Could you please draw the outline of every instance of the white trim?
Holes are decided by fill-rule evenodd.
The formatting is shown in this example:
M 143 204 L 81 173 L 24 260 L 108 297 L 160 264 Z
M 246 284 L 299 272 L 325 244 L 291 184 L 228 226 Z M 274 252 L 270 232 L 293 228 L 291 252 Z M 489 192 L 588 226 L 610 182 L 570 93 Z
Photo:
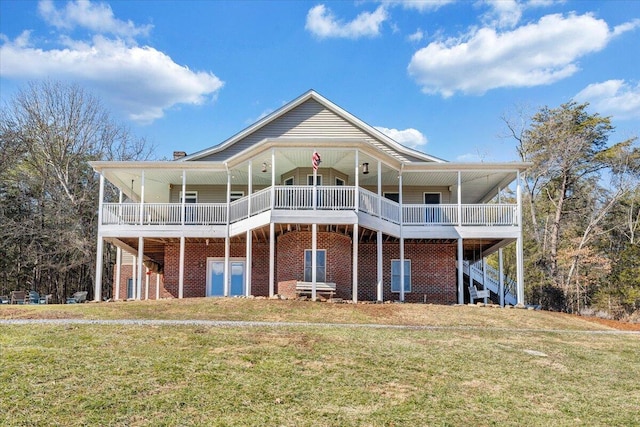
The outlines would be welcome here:
M 346 181 L 344 179 L 337 177 L 335 177 L 335 185 L 338 186 L 344 186 L 346 185 Z M 341 181 L 342 183 L 343 184 L 338 184 L 338 181 Z
M 284 179 L 283 181 L 283 185 L 288 186 L 290 185 L 291 186 L 295 185 L 295 176 L 291 176 L 289 177 Z M 288 181 L 291 180 L 291 184 L 287 184 L 287 180 Z

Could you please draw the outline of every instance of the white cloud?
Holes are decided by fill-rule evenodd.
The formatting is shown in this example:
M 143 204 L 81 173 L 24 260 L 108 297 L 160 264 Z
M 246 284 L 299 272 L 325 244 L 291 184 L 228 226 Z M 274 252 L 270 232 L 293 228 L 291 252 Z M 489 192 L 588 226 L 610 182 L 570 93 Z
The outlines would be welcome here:
M 116 19 L 110 6 L 104 3 L 92 3 L 87 0 L 79 0 L 68 2 L 64 8 L 59 10 L 56 8 L 52 0 L 41 0 L 38 5 L 38 11 L 41 17 L 48 23 L 59 29 L 73 30 L 76 27 L 81 27 L 97 33 L 106 34 L 111 34 L 122 37 L 133 37 L 141 35 L 148 35 L 152 27 L 151 25 L 137 26 L 131 21 L 124 21 Z
M 482 18 L 489 26 L 500 28 L 513 28 L 520 20 L 523 10 L 523 5 L 516 0 L 485 0 L 485 3 L 490 6 L 490 11 L 484 14 Z
M 622 80 L 609 80 L 604 82 L 591 84 L 581 91 L 575 97 L 576 100 L 582 102 L 589 102 L 594 110 L 598 113 L 605 116 L 613 116 L 614 119 L 640 119 L 640 83 L 630 84 Z
M 380 28 L 383 22 L 388 18 L 386 10 L 384 6 L 380 6 L 373 12 L 362 12 L 352 21 L 345 23 L 337 19 L 331 11 L 325 5 L 319 4 L 308 11 L 305 28 L 313 34 L 321 38 L 350 38 L 354 39 L 362 37 L 373 37 L 380 34 Z
M 448 4 L 454 3 L 457 0 L 383 0 L 382 3 L 389 5 L 402 5 L 403 8 L 408 9 L 413 9 L 421 12 L 434 11 Z
M 416 32 L 408 36 L 407 39 L 408 40 L 412 42 L 417 42 L 421 41 L 424 37 L 424 34 L 422 30 L 421 29 L 417 29 Z
M 145 33 L 149 29 L 116 19 L 108 6 L 98 5 L 83 1 L 68 4 L 64 10 L 56 10 L 50 1 L 42 1 L 39 6 L 41 14 L 57 28 L 62 29 L 79 25 L 99 33 L 87 40 L 76 40 L 64 34 L 58 34 L 59 47 L 45 48 L 34 45 L 30 40 L 31 31 L 25 31 L 13 41 L 4 36 L 0 38 L 0 75 L 4 78 L 19 80 L 52 78 L 58 80 L 69 80 L 82 84 L 114 107 L 122 110 L 130 119 L 147 124 L 163 116 L 166 110 L 181 104 L 199 105 L 214 97 L 223 85 L 222 81 L 211 72 L 196 72 L 183 65 L 176 64 L 168 55 L 150 46 L 137 46 L 131 36 Z M 117 38 L 107 38 L 101 33 L 112 34 Z M 56 40 L 48 40 L 49 44 Z
M 633 25 L 622 25 L 611 32 L 606 22 L 589 14 L 565 16 L 555 14 L 542 17 L 537 23 L 532 23 L 507 32 L 498 32 L 492 28 L 484 28 L 473 31 L 461 39 L 451 39 L 431 43 L 414 54 L 408 67 L 408 71 L 420 85 L 424 93 L 431 94 L 438 93 L 447 98 L 458 92 L 469 94 L 481 94 L 490 89 L 512 87 L 528 87 L 550 84 L 572 75 L 579 70 L 577 60 L 586 54 L 602 50 L 612 38 L 633 28 Z
M 415 149 L 420 149 L 427 144 L 428 140 L 421 132 L 413 128 L 409 128 L 402 130 L 395 129 L 391 128 L 381 127 L 376 127 L 374 128 L 383 133 L 397 142 L 407 147 Z

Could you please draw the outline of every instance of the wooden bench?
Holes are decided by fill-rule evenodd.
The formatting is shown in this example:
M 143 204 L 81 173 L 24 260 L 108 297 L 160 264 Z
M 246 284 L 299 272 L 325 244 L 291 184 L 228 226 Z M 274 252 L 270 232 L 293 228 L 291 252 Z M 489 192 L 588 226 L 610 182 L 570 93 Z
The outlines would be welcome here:
M 333 295 L 336 290 L 336 284 L 329 282 L 316 282 L 316 293 L 321 293 Z M 302 282 L 298 281 L 296 284 L 296 294 L 311 294 L 313 286 L 312 282 Z
M 476 286 L 469 286 L 470 302 L 473 304 L 476 299 L 480 299 L 489 298 L 490 296 L 490 291 L 487 289 L 479 291 Z

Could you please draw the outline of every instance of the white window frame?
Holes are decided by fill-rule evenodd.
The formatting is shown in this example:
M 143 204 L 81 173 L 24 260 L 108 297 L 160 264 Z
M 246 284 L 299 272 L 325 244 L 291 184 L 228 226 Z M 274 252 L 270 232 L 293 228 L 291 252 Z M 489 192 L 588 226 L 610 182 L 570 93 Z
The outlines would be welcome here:
M 198 191 L 186 191 L 185 194 L 185 202 L 186 204 L 193 203 L 198 203 Z M 179 203 L 182 203 L 182 191 L 180 191 L 179 194 Z M 194 201 L 189 201 L 189 200 L 193 200 Z
M 291 186 L 295 185 L 295 180 L 294 176 L 291 176 L 283 180 L 283 185 L 287 186 Z M 291 183 L 289 184 L 286 183 L 289 181 L 291 181 Z
M 313 185 L 313 174 L 309 174 L 311 175 L 307 175 L 307 185 Z M 322 186 L 323 180 L 322 176 L 321 174 L 317 174 L 317 178 L 318 186 Z
M 312 252 L 312 249 L 304 249 L 303 270 L 304 268 L 303 274 L 303 278 L 305 282 L 312 282 L 312 265 L 307 266 L 307 259 L 306 255 L 308 252 Z M 326 282 L 327 278 L 326 270 L 327 264 L 327 258 L 326 249 L 316 249 L 316 257 L 317 258 L 319 253 L 322 252 L 324 253 L 324 280 L 320 280 L 316 272 L 316 282 L 321 283 Z M 320 267 L 316 259 L 316 268 L 319 269 Z M 307 269 L 309 269 L 309 277 L 307 277 Z M 310 258 L 312 260 L 311 255 Z
M 335 185 L 338 186 L 344 186 L 346 185 L 346 181 L 344 179 L 337 177 L 335 179 Z M 337 183 L 340 181 L 342 183 Z
M 404 294 L 411 293 L 412 286 L 411 279 L 411 259 L 404 259 L 404 262 L 410 264 L 407 269 L 405 265 L 404 277 L 405 275 L 405 283 L 408 278 L 408 286 L 405 286 Z M 394 291 L 394 277 L 393 270 L 394 262 L 400 263 L 400 259 L 392 259 L 391 262 L 391 293 L 400 293 L 400 289 L 399 287 Z M 399 278 L 399 272 L 397 276 Z

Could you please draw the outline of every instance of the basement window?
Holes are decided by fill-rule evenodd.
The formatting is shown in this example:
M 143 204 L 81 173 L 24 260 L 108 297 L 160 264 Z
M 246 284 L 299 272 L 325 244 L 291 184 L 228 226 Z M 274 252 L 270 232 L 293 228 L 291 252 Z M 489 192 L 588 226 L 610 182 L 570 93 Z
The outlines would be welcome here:
M 316 282 L 326 282 L 326 250 L 318 249 L 316 252 Z M 304 282 L 312 282 L 312 249 L 306 249 L 304 255 Z
M 391 291 L 396 293 L 400 293 L 400 260 L 391 260 Z M 405 258 L 404 263 L 404 292 L 407 293 L 411 292 L 411 261 Z

